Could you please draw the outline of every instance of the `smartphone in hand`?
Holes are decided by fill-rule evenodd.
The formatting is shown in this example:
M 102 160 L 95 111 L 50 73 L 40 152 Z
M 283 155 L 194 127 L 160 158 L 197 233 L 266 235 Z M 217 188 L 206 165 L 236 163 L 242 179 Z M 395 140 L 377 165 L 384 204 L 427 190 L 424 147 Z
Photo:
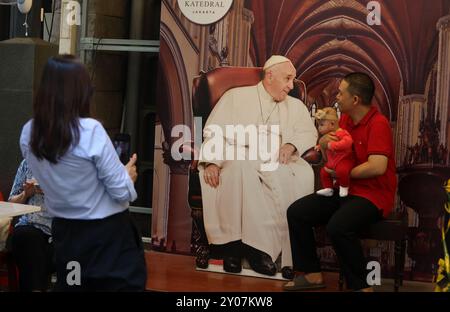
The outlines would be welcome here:
M 120 160 L 123 164 L 127 164 L 131 156 L 131 148 L 130 143 L 131 139 L 129 134 L 121 133 L 120 133 L 116 135 L 115 136 L 113 140 L 113 144 L 117 154 L 118 154 Z

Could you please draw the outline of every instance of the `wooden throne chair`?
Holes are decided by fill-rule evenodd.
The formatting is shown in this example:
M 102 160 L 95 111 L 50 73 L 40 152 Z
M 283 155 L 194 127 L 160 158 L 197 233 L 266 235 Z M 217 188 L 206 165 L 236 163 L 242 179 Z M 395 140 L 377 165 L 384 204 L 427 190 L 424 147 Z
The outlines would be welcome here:
M 255 85 L 261 80 L 262 68 L 256 67 L 220 67 L 206 73 L 202 72 L 198 77 L 194 78 L 192 89 L 192 107 L 194 117 L 202 117 L 202 129 L 196 129 L 196 131 L 202 131 L 210 113 L 218 101 L 225 92 L 232 88 Z M 214 254 L 211 256 L 211 249 L 205 231 L 203 219 L 203 212 L 201 190 L 199 176 L 197 166 L 197 161 L 194 160 L 191 165 L 189 173 L 189 188 L 188 199 L 191 210 L 191 215 L 193 219 L 192 242 L 192 251 L 196 257 L 196 266 L 204 269 L 208 267 L 210 257 L 217 258 Z M 321 162 L 321 155 L 311 148 L 301 156 L 311 164 L 317 164 Z M 294 88 L 289 95 L 304 100 L 305 94 L 298 79 L 294 84 Z

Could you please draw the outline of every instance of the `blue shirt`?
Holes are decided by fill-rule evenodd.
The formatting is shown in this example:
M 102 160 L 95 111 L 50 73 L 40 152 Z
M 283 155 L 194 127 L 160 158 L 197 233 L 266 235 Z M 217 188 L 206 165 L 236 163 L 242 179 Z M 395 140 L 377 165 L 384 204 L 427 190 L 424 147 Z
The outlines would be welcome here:
M 49 214 L 44 204 L 44 194 L 37 193 L 27 199 L 26 204 L 37 206 L 39 206 L 43 209 L 39 212 L 32 213 L 21 216 L 15 226 L 31 225 L 41 230 L 46 234 L 51 236 L 51 228 L 52 218 Z M 23 186 L 26 181 L 34 178 L 34 177 L 26 161 L 27 160 L 23 160 L 20 165 L 17 171 L 15 179 L 9 197 L 9 199 L 14 196 L 19 195 L 23 190 Z
M 98 121 L 90 118 L 80 118 L 80 141 L 76 146 L 72 146 L 65 155 L 58 159 L 58 164 L 53 164 L 45 159 L 38 160 L 32 152 L 29 145 L 32 126 L 32 119 L 23 127 L 20 142 L 20 147 L 24 157 L 27 161 L 35 177 L 40 184 L 45 196 L 45 205 L 52 216 L 69 219 L 101 219 L 123 211 L 127 209 L 130 201 L 134 201 L 137 197 L 134 185 L 125 167 L 120 161 L 111 141 L 103 127 Z

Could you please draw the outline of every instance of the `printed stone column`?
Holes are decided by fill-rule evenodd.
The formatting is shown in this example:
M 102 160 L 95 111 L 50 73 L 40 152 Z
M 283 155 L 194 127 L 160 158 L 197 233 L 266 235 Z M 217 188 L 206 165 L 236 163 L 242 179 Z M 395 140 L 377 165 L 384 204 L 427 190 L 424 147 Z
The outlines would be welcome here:
M 448 108 L 450 104 L 450 14 L 440 19 L 437 24 L 437 28 L 439 31 L 439 45 L 437 75 L 437 90 L 436 99 L 438 110 L 439 108 L 441 122 L 440 137 L 440 142 L 443 144 L 448 146 L 449 113 L 450 113 Z
M 399 97 L 399 105 L 397 122 L 396 141 L 396 161 L 397 165 L 402 165 L 406 152 L 407 147 L 415 144 L 418 140 L 421 115 L 422 110 L 426 104 L 426 99 L 424 95 L 420 94 L 412 94 Z
M 243 0 L 235 0 L 232 11 L 230 11 L 229 17 L 230 19 L 228 35 L 228 43 L 233 43 L 229 47 L 229 57 L 230 65 L 235 66 L 248 66 L 248 62 L 250 46 L 250 40 L 251 26 L 254 20 L 253 12 L 245 8 Z M 233 44 L 234 43 L 240 43 L 238 44 Z

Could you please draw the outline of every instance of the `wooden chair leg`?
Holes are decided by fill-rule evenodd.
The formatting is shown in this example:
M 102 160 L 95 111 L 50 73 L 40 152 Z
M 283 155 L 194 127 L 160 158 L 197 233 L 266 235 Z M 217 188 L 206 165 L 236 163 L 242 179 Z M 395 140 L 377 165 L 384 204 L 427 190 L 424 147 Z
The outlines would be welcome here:
M 196 261 L 196 266 L 203 269 L 207 268 L 209 264 L 209 245 L 207 239 L 203 221 L 203 215 L 201 209 L 192 209 L 192 215 L 194 228 L 193 235 L 193 245 L 195 249 Z
M 400 277 L 399 275 L 400 281 L 400 286 L 403 286 L 404 270 L 405 260 L 406 256 L 406 252 L 407 238 L 405 237 L 401 242 L 401 247 L 400 266 L 400 273 L 399 271 Z
M 402 264 L 401 266 L 402 256 L 402 240 L 398 241 L 395 241 L 394 253 L 395 253 L 394 277 L 394 292 L 398 292 L 400 286 L 401 274 Z
M 344 275 L 342 269 L 339 269 L 339 282 L 338 280 L 339 287 L 339 291 L 343 291 L 344 281 Z

